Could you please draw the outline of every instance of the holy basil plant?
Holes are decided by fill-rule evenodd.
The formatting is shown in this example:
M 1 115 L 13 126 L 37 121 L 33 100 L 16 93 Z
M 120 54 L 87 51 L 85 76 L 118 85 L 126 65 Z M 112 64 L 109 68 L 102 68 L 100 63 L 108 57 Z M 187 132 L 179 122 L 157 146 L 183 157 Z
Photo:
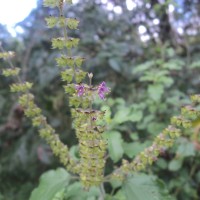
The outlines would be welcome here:
M 80 41 L 79 38 L 70 37 L 67 30 L 76 30 L 79 24 L 79 20 L 75 18 L 69 18 L 65 17 L 64 7 L 72 4 L 72 0 L 44 0 L 44 6 L 57 10 L 59 14 L 56 16 L 50 16 L 45 19 L 49 28 L 59 28 L 64 33 L 56 38 L 52 38 L 52 48 L 60 50 L 60 55 L 55 59 L 59 68 L 64 89 L 68 97 L 73 120 L 73 124 L 78 140 L 78 159 L 71 155 L 67 145 L 62 142 L 54 129 L 47 121 L 46 117 L 42 114 L 42 110 L 36 105 L 34 96 L 31 92 L 33 83 L 27 82 L 23 82 L 20 77 L 20 69 L 13 66 L 11 59 L 15 56 L 13 52 L 7 52 L 1 47 L 0 57 L 8 61 L 10 68 L 3 69 L 2 74 L 7 77 L 12 76 L 16 78 L 16 82 L 10 85 L 11 92 L 15 92 L 19 93 L 19 97 L 18 102 L 23 109 L 26 116 L 32 121 L 32 125 L 39 129 L 39 134 L 49 145 L 54 155 L 58 157 L 65 169 L 61 168 L 56 170 L 52 170 L 46 173 L 41 177 L 39 186 L 32 193 L 30 200 L 93 199 L 115 199 L 142 200 L 147 199 L 151 200 L 162 199 L 173 199 L 167 195 L 162 183 L 153 176 L 138 173 L 154 162 L 160 154 L 164 152 L 167 148 L 172 146 L 176 138 L 180 137 L 182 128 L 191 128 L 192 122 L 200 117 L 199 105 L 200 101 L 200 95 L 195 95 L 191 96 L 192 103 L 183 107 L 181 115 L 172 117 L 170 125 L 163 130 L 160 134 L 156 136 L 152 144 L 135 156 L 134 160 L 128 159 L 122 159 L 120 167 L 116 167 L 112 172 L 105 171 L 105 167 L 107 158 L 111 158 L 114 163 L 119 162 L 124 153 L 120 134 L 115 131 L 110 132 L 106 130 L 108 114 L 106 110 L 99 110 L 94 108 L 94 102 L 98 97 L 102 102 L 111 91 L 105 80 L 97 85 L 93 85 L 94 74 L 83 71 L 82 66 L 86 58 L 77 55 L 73 55 L 73 49 L 77 47 Z M 108 181 L 114 189 L 118 187 L 118 192 L 114 194 L 106 194 L 104 187 Z M 134 116 L 127 113 L 124 117 L 125 110 L 120 113 L 117 118 L 119 123 L 126 119 L 131 121 Z M 141 119 L 141 115 L 135 119 Z M 154 88 L 150 88 L 150 93 Z

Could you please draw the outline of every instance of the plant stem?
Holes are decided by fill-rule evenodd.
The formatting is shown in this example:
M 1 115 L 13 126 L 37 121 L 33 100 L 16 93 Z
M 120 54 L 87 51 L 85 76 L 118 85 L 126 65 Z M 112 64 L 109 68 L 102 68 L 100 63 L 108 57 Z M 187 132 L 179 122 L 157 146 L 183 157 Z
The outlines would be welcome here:
M 103 183 L 100 185 L 100 191 L 101 193 L 98 199 L 99 200 L 104 200 L 105 198 L 105 191 Z

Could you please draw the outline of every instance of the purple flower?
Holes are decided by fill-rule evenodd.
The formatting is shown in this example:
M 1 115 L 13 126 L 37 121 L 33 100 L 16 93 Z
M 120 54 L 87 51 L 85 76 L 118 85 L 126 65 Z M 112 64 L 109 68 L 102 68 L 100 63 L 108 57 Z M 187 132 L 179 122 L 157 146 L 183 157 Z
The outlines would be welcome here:
M 80 84 L 81 85 L 76 85 L 75 87 L 78 93 L 78 95 L 79 97 L 83 95 L 85 90 L 84 85 Z
M 93 115 L 92 120 L 92 121 L 96 121 L 97 117 L 94 117 Z
M 106 87 L 106 83 L 103 81 L 98 87 L 98 94 L 101 99 L 104 99 L 105 97 L 105 93 L 106 95 L 109 91 L 109 89 L 110 88 Z

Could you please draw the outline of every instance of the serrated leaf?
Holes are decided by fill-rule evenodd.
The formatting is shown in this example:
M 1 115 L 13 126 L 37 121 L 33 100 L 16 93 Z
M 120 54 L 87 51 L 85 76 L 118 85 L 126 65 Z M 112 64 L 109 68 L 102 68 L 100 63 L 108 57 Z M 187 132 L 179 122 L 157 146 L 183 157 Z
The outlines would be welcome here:
M 108 148 L 109 154 L 112 160 L 115 162 L 119 161 L 122 157 L 124 152 L 122 144 L 123 144 L 123 139 L 122 141 L 121 134 L 119 132 L 115 131 L 109 131 L 111 132 L 106 132 L 104 135 L 107 140 L 108 140 Z
M 57 194 L 64 188 L 69 184 L 70 176 L 66 170 L 62 168 L 58 168 L 57 170 L 51 170 L 45 173 L 41 176 L 39 186 L 35 189 L 33 191 L 29 200 L 52 200 L 55 196 Z
M 154 176 L 147 175 L 143 174 L 137 174 L 132 177 L 127 179 L 126 179 L 122 187 L 122 190 L 123 192 L 126 196 L 126 200 L 172 200 L 172 198 L 165 192 L 163 187 Z

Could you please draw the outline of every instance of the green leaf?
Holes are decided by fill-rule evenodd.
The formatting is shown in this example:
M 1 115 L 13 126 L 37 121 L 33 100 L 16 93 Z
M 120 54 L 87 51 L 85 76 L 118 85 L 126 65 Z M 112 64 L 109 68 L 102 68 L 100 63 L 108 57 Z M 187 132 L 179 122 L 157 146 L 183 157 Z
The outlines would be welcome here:
M 70 176 L 66 170 L 62 168 L 58 168 L 57 170 L 51 170 L 45 173 L 41 176 L 39 186 L 35 189 L 33 191 L 29 200 L 51 200 L 56 196 L 54 195 L 58 194 L 69 184 Z
M 122 190 L 120 190 L 114 195 L 116 196 L 114 196 L 116 200 L 126 200 L 126 196 Z
M 71 158 L 72 158 L 77 161 L 79 160 L 79 157 L 78 153 L 79 153 L 78 149 L 78 145 L 73 145 L 70 149 L 70 153 L 69 151 Z
M 134 141 L 139 139 L 138 133 L 136 132 L 134 132 L 130 134 L 130 138 Z
M 122 181 L 115 179 L 117 180 L 110 180 L 110 184 L 111 184 L 113 189 L 115 189 L 121 187 L 122 183 Z
M 177 151 L 177 154 L 183 157 L 185 157 L 194 156 L 195 154 L 195 148 L 193 143 L 189 141 L 185 138 L 180 138 L 178 143 L 179 143 Z
M 123 144 L 124 152 L 129 158 L 133 158 L 135 156 L 147 147 L 147 145 L 148 144 L 144 143 L 143 144 L 139 142 L 127 143 L 124 142 Z
M 137 66 L 133 69 L 132 73 L 135 74 L 142 72 L 143 72 L 149 69 L 154 65 L 155 65 L 155 62 L 153 61 L 149 61 L 147 62 L 146 62 Z
M 157 81 L 158 82 L 161 84 L 162 84 L 166 87 L 170 87 L 174 82 L 174 81 L 171 77 L 164 76 L 160 77 Z
M 112 196 L 108 194 L 106 194 L 105 200 L 126 200 L 126 197 L 122 190 L 118 190 L 116 194 L 113 196 Z
M 100 196 L 100 192 L 99 188 L 95 187 L 91 187 L 89 190 L 89 191 L 84 190 L 80 182 L 76 182 L 72 184 L 68 186 L 68 187 L 65 194 L 65 199 L 68 200 L 93 200 L 98 199 L 96 198 Z
M 131 110 L 130 108 L 122 107 L 120 107 L 118 111 L 116 113 L 113 119 L 113 122 L 119 124 L 123 123 L 128 121 L 137 122 L 141 120 L 143 115 L 142 111 L 135 109 Z
M 166 49 L 166 53 L 169 57 L 173 57 L 175 54 L 175 50 L 172 48 L 168 48 Z
M 129 115 L 130 111 L 130 109 L 129 108 L 125 108 L 123 109 L 119 109 L 115 115 L 113 119 L 114 122 L 118 124 L 124 123 L 125 122 L 129 120 L 127 116 Z
M 125 195 L 122 191 L 123 190 L 118 190 L 120 191 L 116 191 L 118 192 L 113 196 L 106 194 L 105 200 L 126 200 L 126 196 Z
M 64 194 L 65 190 L 63 187 L 63 189 L 56 193 L 56 194 L 52 200 L 64 200 Z
M 172 59 L 174 60 L 171 60 L 163 64 L 163 68 L 165 69 L 174 70 L 181 70 L 184 65 L 184 62 L 180 60 L 176 59 Z
M 198 68 L 200 68 L 200 61 L 198 60 L 196 61 L 194 61 L 191 65 L 190 67 L 193 69 Z
M 164 186 L 153 176 L 142 174 L 135 174 L 134 176 L 129 178 L 126 180 L 125 181 L 122 187 L 122 190 L 123 192 L 126 196 L 126 200 L 172 200 L 172 199 L 167 193 L 164 189 Z
M 175 159 L 171 160 L 168 167 L 170 171 L 177 171 L 182 167 L 183 159 L 184 158 L 178 158 L 180 159 Z
M 154 122 L 150 122 L 147 126 L 147 128 L 148 132 L 149 132 L 154 135 L 156 135 L 164 129 L 166 125 L 163 123 Z
M 166 160 L 162 158 L 160 158 L 156 161 L 156 165 L 160 167 L 159 168 L 163 169 L 167 169 L 168 165 Z
M 109 64 L 113 70 L 117 71 L 118 72 L 122 71 L 121 70 L 121 68 L 119 64 L 119 60 L 116 58 L 113 59 L 112 57 L 110 60 L 109 58 Z
M 139 110 L 135 110 L 133 111 L 129 114 L 128 119 L 133 122 L 137 122 L 141 120 L 143 116 L 143 112 Z
M 148 90 L 149 95 L 154 101 L 158 101 L 160 100 L 163 93 L 164 93 L 164 89 L 162 85 L 158 84 L 152 84 L 154 85 L 149 85 Z
M 104 133 L 105 138 L 108 140 L 108 148 L 109 154 L 112 160 L 115 162 L 119 161 L 122 157 L 124 152 L 122 145 L 123 141 L 121 137 L 121 134 L 119 132 L 115 131 L 112 131 Z

